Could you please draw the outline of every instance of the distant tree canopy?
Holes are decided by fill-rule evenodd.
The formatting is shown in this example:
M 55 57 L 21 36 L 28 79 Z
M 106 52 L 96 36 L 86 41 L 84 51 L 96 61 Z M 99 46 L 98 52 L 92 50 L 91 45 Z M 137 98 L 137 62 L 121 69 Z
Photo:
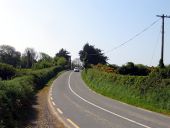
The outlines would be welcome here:
M 67 63 L 67 60 L 63 57 L 59 57 L 57 63 L 57 65 L 64 67 Z
M 15 67 L 19 66 L 20 64 L 20 59 L 21 53 L 15 50 L 15 48 L 11 46 L 7 45 L 1 45 L 0 48 L 0 62 L 12 65 Z
M 32 48 L 26 48 L 24 54 L 22 55 L 21 62 L 22 62 L 21 66 L 24 68 L 31 68 L 36 61 L 37 57 L 37 55 L 34 49 Z
M 59 50 L 58 54 L 57 52 L 55 57 L 54 60 L 57 61 L 59 60 L 63 65 L 64 62 L 67 66 L 67 68 L 70 68 L 71 66 L 71 56 L 69 55 L 70 53 L 66 50 L 62 48 L 63 49 Z M 63 58 L 61 59 L 58 58 L 62 57 L 63 57 Z M 64 59 L 62 59 L 65 58 L 66 60 L 66 63 L 65 60 Z M 56 63 L 59 64 L 59 62 Z
M 7 45 L 0 45 L 0 63 L 1 65 L 0 74 L 3 74 L 7 76 L 6 78 L 5 77 L 1 75 L 0 78 L 1 79 L 10 79 L 11 76 L 9 75 L 9 71 L 13 71 L 11 69 L 9 70 L 7 75 L 3 72 L 9 67 L 10 68 L 9 64 L 10 65 L 13 67 L 18 68 L 27 68 L 40 69 L 47 68 L 55 66 L 60 66 L 67 69 L 71 67 L 71 56 L 69 55 L 70 53 L 66 50 L 62 48 L 58 53 L 56 53 L 55 57 L 51 57 L 51 56 L 43 52 L 42 52 L 38 54 L 37 53 L 33 48 L 26 48 L 22 56 L 20 52 L 16 51 L 14 47 Z
M 95 46 L 90 45 L 87 43 L 86 43 L 83 48 L 83 50 L 79 51 L 80 60 L 83 62 L 85 67 L 90 64 L 94 64 L 95 65 L 99 63 L 104 64 L 106 64 L 107 63 L 108 57 L 104 56 L 104 52 L 103 54 L 102 51 L 100 49 L 93 47 Z
M 39 55 L 39 60 L 35 63 L 33 65 L 34 70 L 35 69 L 39 69 L 48 68 L 54 66 L 53 59 L 52 57 L 45 53 L 41 52 Z
M 40 57 L 39 61 L 51 61 L 52 59 L 52 57 L 47 54 L 43 52 L 40 53 Z
M 57 54 L 56 52 L 56 57 L 63 57 L 67 60 L 71 59 L 70 58 L 70 54 L 69 56 L 70 53 L 66 50 L 62 48 L 62 50 L 61 48 Z

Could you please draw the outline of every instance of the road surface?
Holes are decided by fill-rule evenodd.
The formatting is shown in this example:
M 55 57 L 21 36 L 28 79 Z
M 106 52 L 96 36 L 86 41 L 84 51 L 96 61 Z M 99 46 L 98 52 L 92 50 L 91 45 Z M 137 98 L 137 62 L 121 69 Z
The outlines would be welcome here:
M 75 72 L 67 71 L 55 80 L 52 87 L 52 91 L 50 92 L 51 100 L 52 104 L 55 109 L 70 127 L 75 128 L 170 128 L 170 117 L 159 114 L 142 109 L 129 105 L 120 102 L 112 99 L 110 99 L 94 92 L 87 87 L 81 78 L 81 74 L 79 72 Z

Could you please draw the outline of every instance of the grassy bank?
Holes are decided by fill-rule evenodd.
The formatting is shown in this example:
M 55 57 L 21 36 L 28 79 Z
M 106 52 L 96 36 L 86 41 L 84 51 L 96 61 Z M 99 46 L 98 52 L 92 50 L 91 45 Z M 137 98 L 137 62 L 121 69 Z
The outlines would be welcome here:
M 136 76 L 122 75 L 111 73 L 103 72 L 96 69 L 88 69 L 85 73 L 85 71 L 82 72 L 82 76 L 84 80 L 90 88 L 103 95 L 120 101 L 140 107 L 148 109 L 154 111 L 170 115 L 170 69 L 166 70 L 156 71 L 152 73 L 148 76 Z

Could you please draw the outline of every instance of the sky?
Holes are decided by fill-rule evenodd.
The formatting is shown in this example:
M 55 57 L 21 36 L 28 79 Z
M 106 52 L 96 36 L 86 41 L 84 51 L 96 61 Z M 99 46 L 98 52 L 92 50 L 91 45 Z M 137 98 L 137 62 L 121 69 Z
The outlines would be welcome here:
M 89 45 L 93 45 L 97 48 L 101 49 L 104 54 L 109 58 L 108 63 L 120 65 L 130 62 L 134 62 L 136 64 L 142 64 L 150 66 L 156 66 L 159 62 L 161 50 L 161 28 L 162 20 L 155 15 L 170 15 L 170 0 L 0 0 L 0 45 L 4 44 L 12 46 L 18 51 L 23 52 L 26 47 L 34 48 L 38 52 L 44 52 L 53 57 L 62 47 L 71 53 L 72 59 L 79 57 L 78 53 L 88 41 Z M 165 44 L 164 61 L 165 65 L 170 64 L 170 18 L 165 18 Z M 146 28 L 156 20 L 159 21 L 140 35 L 125 45 L 114 50 L 114 48 L 125 42 Z

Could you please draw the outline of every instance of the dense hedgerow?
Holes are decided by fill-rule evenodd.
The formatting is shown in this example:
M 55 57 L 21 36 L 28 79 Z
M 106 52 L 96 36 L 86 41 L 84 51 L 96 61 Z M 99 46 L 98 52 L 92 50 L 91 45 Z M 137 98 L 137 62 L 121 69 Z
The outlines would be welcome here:
M 109 73 L 100 71 L 96 69 L 88 69 L 85 73 L 85 70 L 82 74 L 83 78 L 88 85 L 93 89 L 98 92 L 106 96 L 123 101 L 130 104 L 135 104 L 133 105 L 139 106 L 152 110 L 165 113 L 169 113 L 170 115 L 170 68 L 166 68 L 164 69 L 158 69 L 149 74 L 149 76 L 139 76 L 121 75 L 113 73 Z
M 115 64 L 111 65 L 102 65 L 104 64 L 91 65 L 91 67 L 99 70 L 102 71 L 109 73 L 114 73 L 124 75 L 139 76 L 145 76 L 150 75 L 148 74 L 157 68 L 153 67 L 149 67 L 141 64 L 135 64 L 131 62 L 129 62 L 126 64 L 121 66 L 113 65 Z
M 0 64 L 0 77 L 3 81 L 4 80 L 10 79 L 15 76 L 16 72 L 15 68 L 12 66 L 7 64 L 1 63 Z
M 62 70 L 60 67 L 52 67 L 46 69 L 31 71 L 30 69 L 29 71 L 24 73 L 23 72 L 19 74 L 21 75 L 22 74 L 22 76 L 14 78 L 15 79 L 10 80 L 0 81 L 0 123 L 0 127 L 6 127 L 8 128 L 19 127 L 19 122 L 25 118 L 28 113 L 27 112 L 28 108 L 30 107 L 34 100 L 33 100 L 35 92 L 35 90 L 42 88 L 48 81 L 50 79 L 55 76 L 58 72 Z
M 54 66 L 53 62 L 49 60 L 50 61 L 43 60 L 45 61 L 41 61 L 39 62 L 34 64 L 32 68 L 35 69 L 41 69 L 48 68 Z
M 0 109 L 1 107 L 0 112 L 2 116 L 0 117 L 1 123 L 2 121 L 6 128 L 7 127 L 12 127 L 17 126 L 17 121 L 22 119 L 22 117 L 24 117 L 25 108 L 27 108 L 30 104 L 34 95 L 33 94 L 33 77 L 31 76 L 24 76 L 14 79 L 15 80 L 4 81 L 0 83 Z
M 59 66 L 58 67 L 54 67 L 38 70 L 37 70 L 30 72 L 31 76 L 32 74 L 34 78 L 35 87 L 38 89 L 42 88 L 45 84 L 46 83 L 59 72 L 63 69 Z

